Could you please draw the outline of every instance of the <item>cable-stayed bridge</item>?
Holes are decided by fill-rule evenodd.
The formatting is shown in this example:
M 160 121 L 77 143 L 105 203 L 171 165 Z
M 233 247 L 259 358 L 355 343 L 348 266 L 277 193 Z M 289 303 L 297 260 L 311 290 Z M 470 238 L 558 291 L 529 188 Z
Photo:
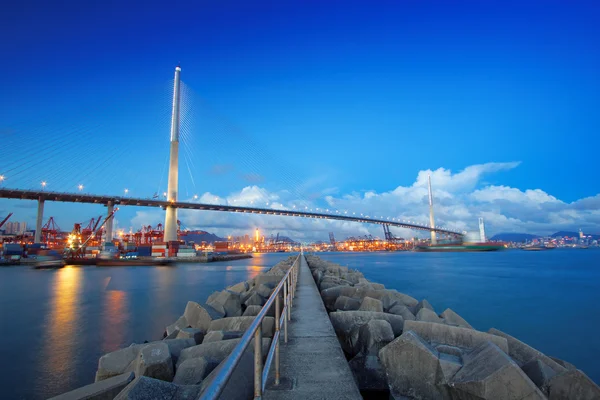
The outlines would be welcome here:
M 431 232 L 433 243 L 436 239 L 436 233 L 461 236 L 460 232 L 435 225 L 433 217 L 433 201 L 430 187 L 430 224 L 422 224 L 393 217 L 378 217 L 356 212 L 296 205 L 289 207 L 265 207 L 243 206 L 228 204 L 210 204 L 197 201 L 197 195 L 194 201 L 182 201 L 179 197 L 179 184 L 180 130 L 184 140 L 188 135 L 185 129 L 189 124 L 184 117 L 190 110 L 180 106 L 182 84 L 180 80 L 181 68 L 176 67 L 173 89 L 169 158 L 164 162 L 168 167 L 168 188 L 163 194 L 164 199 L 159 198 L 158 194 L 147 198 L 136 197 L 127 195 L 129 189 L 125 189 L 125 196 L 83 193 L 83 184 L 77 183 L 79 192 L 61 191 L 48 191 L 46 180 L 41 180 L 39 189 L 19 189 L 7 186 L 8 179 L 17 176 L 27 176 L 26 171 L 38 170 L 49 152 L 56 151 L 67 145 L 71 150 L 80 147 L 95 148 L 91 143 L 92 135 L 88 136 L 87 142 L 78 129 L 68 144 L 54 143 L 43 147 L 43 154 L 32 152 L 23 163 L 14 163 L 5 168 L 0 164 L 0 198 L 38 201 L 35 242 L 39 242 L 45 202 L 65 202 L 107 205 L 110 216 L 116 206 L 158 207 L 164 209 L 166 214 L 164 227 L 165 241 L 177 241 L 177 209 L 186 209 L 241 213 L 335 220 L 391 226 Z M 65 171 L 79 172 L 71 164 L 65 163 L 62 170 L 44 171 L 47 175 L 55 179 L 67 180 L 70 173 Z M 195 184 L 190 165 L 194 165 L 192 158 L 195 148 L 184 147 L 182 154 L 184 163 L 190 173 L 191 182 Z M 85 151 L 80 151 L 78 162 L 90 169 L 96 168 L 93 164 L 86 162 Z M 286 184 L 298 188 L 293 179 L 282 171 L 281 180 Z M 108 222 L 106 229 L 106 238 L 112 238 L 112 223 Z M 120 153 L 112 152 L 106 157 L 117 158 L 124 153 L 122 148 Z M 114 179 L 114 174 L 108 174 L 109 178 Z M 249 149 L 248 153 L 253 153 L 256 149 Z

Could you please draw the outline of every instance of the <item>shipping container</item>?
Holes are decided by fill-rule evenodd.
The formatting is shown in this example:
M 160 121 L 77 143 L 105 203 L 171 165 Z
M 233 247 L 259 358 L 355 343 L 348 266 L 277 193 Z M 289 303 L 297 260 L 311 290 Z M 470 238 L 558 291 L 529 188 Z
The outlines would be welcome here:
M 137 249 L 138 254 L 141 256 L 150 256 L 153 251 L 152 247 L 145 247 L 139 246 Z

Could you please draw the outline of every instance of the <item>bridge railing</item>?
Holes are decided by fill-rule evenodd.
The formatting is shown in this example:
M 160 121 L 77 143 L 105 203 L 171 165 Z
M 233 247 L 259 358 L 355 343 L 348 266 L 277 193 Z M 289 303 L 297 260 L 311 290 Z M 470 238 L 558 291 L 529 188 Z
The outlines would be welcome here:
M 239 343 L 224 362 L 219 372 L 202 394 L 199 400 L 216 400 L 220 396 L 250 343 L 254 339 L 254 399 L 260 399 L 265 389 L 271 365 L 275 361 L 275 385 L 279 384 L 280 374 L 279 345 L 282 324 L 284 333 L 284 343 L 288 341 L 287 327 L 291 316 L 291 310 L 297 282 L 301 253 L 294 261 L 291 267 L 282 278 L 261 310 L 242 337 Z M 264 364 L 263 366 L 262 343 L 263 334 L 262 329 L 262 322 L 274 303 L 275 307 L 275 332 Z M 283 310 L 281 306 L 280 293 L 283 293 Z

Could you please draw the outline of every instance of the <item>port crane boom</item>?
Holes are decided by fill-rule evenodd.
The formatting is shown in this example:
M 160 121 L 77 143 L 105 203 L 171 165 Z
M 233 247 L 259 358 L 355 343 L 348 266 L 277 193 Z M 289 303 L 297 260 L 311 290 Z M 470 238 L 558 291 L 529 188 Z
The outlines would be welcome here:
M 0 228 L 4 225 L 9 218 L 14 214 L 12 212 L 8 214 L 0 223 Z

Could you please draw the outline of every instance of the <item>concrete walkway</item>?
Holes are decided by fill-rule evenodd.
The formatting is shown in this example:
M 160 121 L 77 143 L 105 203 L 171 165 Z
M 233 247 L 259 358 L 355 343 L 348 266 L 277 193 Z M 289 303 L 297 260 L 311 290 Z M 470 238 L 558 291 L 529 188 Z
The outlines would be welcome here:
M 281 372 L 282 382 L 279 386 L 273 386 L 274 374 L 274 364 L 271 368 L 267 389 L 263 397 L 267 400 L 276 399 L 362 399 L 330 321 L 316 285 L 304 257 L 301 257 L 301 264 L 294 303 L 291 315 L 291 323 L 288 327 L 288 343 L 283 342 L 283 330 L 280 345 Z

